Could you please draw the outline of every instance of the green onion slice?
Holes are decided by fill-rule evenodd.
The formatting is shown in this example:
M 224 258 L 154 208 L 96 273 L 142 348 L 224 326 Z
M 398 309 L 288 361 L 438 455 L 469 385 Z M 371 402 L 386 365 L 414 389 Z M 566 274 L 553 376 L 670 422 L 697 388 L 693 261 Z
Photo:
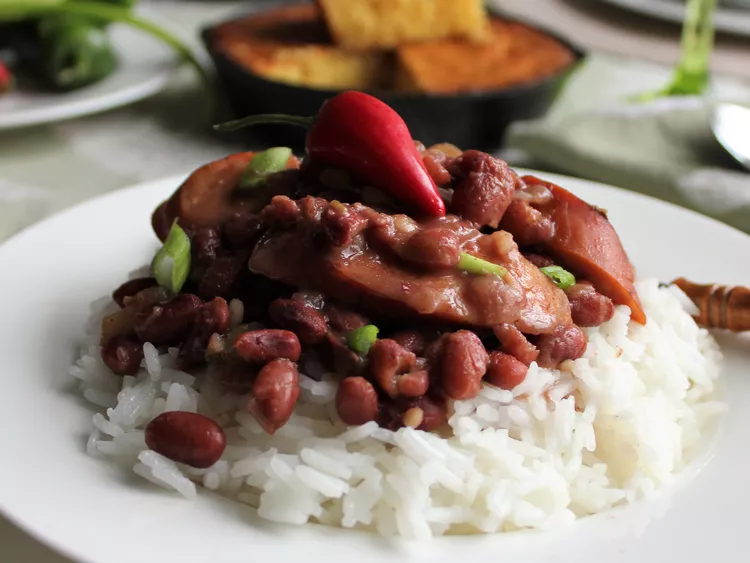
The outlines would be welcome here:
M 155 278 L 161 287 L 173 294 L 179 293 L 187 278 L 190 270 L 191 256 L 191 244 L 188 236 L 175 220 L 162 247 L 157 253 L 152 263 L 152 270 Z
M 374 343 L 376 342 L 379 330 L 375 325 L 367 325 L 354 330 L 347 334 L 346 339 L 347 344 L 350 349 L 360 354 L 367 354 Z
M 503 278 L 507 273 L 507 269 L 502 266 L 493 263 L 479 258 L 464 252 L 461 252 L 459 261 L 457 265 L 458 269 L 474 275 L 486 275 L 493 274 Z
M 574 275 L 566 270 L 559 266 L 554 265 L 540 268 L 543 273 L 552 279 L 557 286 L 561 289 L 566 289 L 572 286 L 576 283 L 576 279 Z
M 243 173 L 238 186 L 242 189 L 248 189 L 255 188 L 261 185 L 266 181 L 268 176 L 286 169 L 288 160 L 292 154 L 292 150 L 287 147 L 274 147 L 255 155 Z

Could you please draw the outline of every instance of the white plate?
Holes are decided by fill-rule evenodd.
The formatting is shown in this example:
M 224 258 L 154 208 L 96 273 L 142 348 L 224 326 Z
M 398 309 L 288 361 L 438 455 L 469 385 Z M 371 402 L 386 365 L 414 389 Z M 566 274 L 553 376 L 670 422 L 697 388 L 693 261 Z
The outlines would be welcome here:
M 118 67 L 112 74 L 100 82 L 84 88 L 67 93 L 48 93 L 26 90 L 19 90 L 0 97 L 0 130 L 18 128 L 64 120 L 109 110 L 142 100 L 159 92 L 166 86 L 179 65 L 179 60 L 171 49 L 145 33 L 123 25 L 113 25 L 110 31 L 110 37 L 118 59 Z
M 685 5 L 684 0 L 599 0 L 623 8 L 659 19 L 680 23 L 684 21 Z M 726 6 L 718 6 L 715 18 L 715 26 L 718 31 L 738 35 L 750 36 L 750 10 L 733 7 L 728 1 Z M 736 6 L 739 0 L 734 0 Z
M 88 302 L 116 288 L 129 271 L 148 262 L 157 245 L 149 225 L 151 210 L 179 184 L 179 177 L 115 193 L 89 202 L 35 226 L 0 247 L 0 351 L 3 388 L 0 397 L 0 511 L 41 540 L 75 559 L 98 563 L 264 561 L 326 561 L 330 563 L 414 561 L 496 561 L 606 563 L 627 562 L 733 563 L 746 560 L 750 459 L 747 437 L 750 426 L 750 340 L 733 337 L 721 338 L 727 357 L 725 380 L 731 407 L 714 461 L 688 485 L 657 500 L 580 521 L 557 532 L 445 538 L 419 545 L 388 542 L 366 534 L 314 526 L 293 527 L 257 522 L 248 507 L 204 493 L 193 504 L 137 479 L 132 472 L 86 456 L 84 449 L 91 422 L 91 408 L 79 397 L 67 372 L 88 313 Z M 682 274 L 695 280 L 750 284 L 750 237 L 705 217 L 635 194 L 582 181 L 547 175 L 593 203 L 607 208 L 642 276 L 655 276 L 667 281 Z

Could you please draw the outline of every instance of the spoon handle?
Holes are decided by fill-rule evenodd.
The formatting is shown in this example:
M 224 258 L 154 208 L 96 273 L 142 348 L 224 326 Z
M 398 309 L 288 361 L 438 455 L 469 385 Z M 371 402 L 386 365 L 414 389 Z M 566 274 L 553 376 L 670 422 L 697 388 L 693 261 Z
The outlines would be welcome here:
M 695 303 L 699 310 L 699 314 L 694 318 L 698 324 L 707 328 L 714 328 L 725 329 L 735 332 L 750 331 L 750 288 L 742 286 L 727 286 L 715 284 L 700 285 L 689 281 L 684 278 L 680 278 L 671 282 L 678 287 Z

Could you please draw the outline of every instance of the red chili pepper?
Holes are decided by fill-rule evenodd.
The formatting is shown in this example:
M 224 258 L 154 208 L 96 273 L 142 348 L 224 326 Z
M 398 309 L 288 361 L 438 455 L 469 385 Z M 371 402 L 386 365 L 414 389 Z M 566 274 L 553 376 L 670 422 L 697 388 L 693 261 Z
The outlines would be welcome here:
M 4 63 L 0 61 L 0 94 L 7 92 L 11 90 L 14 82 L 12 73 L 10 71 Z
M 348 91 L 337 95 L 325 102 L 316 117 L 302 117 L 279 114 L 271 114 L 252 116 L 216 126 L 217 131 L 230 131 L 262 123 L 284 123 L 298 125 L 310 128 L 306 140 L 306 151 L 312 161 L 329 165 L 349 171 L 375 187 L 414 207 L 431 216 L 443 216 L 446 212 L 445 205 L 434 182 L 428 173 L 404 121 L 391 107 L 376 98 L 362 92 Z

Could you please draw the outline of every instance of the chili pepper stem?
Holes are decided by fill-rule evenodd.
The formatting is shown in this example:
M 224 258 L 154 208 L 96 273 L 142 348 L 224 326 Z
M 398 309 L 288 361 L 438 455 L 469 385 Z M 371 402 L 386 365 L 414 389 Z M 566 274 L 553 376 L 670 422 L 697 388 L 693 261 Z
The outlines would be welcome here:
M 235 131 L 244 128 L 262 124 L 286 124 L 300 126 L 306 128 L 311 127 L 314 122 L 315 118 L 311 117 L 296 116 L 284 114 L 263 114 L 259 115 L 254 115 L 215 125 L 214 128 L 216 131 L 223 132 Z

